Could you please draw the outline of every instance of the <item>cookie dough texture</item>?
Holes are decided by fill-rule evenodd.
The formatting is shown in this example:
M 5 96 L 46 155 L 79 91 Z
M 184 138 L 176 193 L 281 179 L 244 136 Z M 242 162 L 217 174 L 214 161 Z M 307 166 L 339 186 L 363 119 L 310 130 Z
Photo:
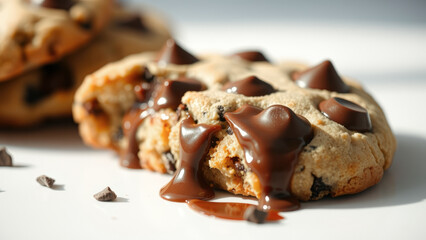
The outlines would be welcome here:
M 71 109 L 75 92 L 86 76 L 110 62 L 116 61 L 128 55 L 143 51 L 150 51 L 159 49 L 170 36 L 165 23 L 158 16 L 147 14 L 140 15 L 143 20 L 147 31 L 143 32 L 117 25 L 120 20 L 126 18 L 135 14 L 124 11 L 120 11 L 114 18 L 109 27 L 86 46 L 64 58 L 58 62 L 51 64 L 51 68 L 55 68 L 62 67 L 67 69 L 73 84 L 67 88 L 56 87 L 52 92 L 44 95 L 33 101 L 28 101 L 29 95 L 31 89 L 42 89 L 46 87 L 42 85 L 51 85 L 55 86 L 55 82 L 61 81 L 63 76 L 59 76 L 59 79 L 44 79 L 46 66 L 25 73 L 8 81 L 0 82 L 0 126 L 12 126 L 16 127 L 31 126 L 49 118 L 67 117 L 71 116 Z
M 295 71 L 306 69 L 306 65 L 295 63 L 286 63 L 275 65 L 265 62 L 249 62 L 231 57 L 215 55 L 200 56 L 201 61 L 190 65 L 169 65 L 160 67 L 154 62 L 155 54 L 139 54 L 106 66 L 88 77 L 76 94 L 74 109 L 75 120 L 80 123 L 80 132 L 84 140 L 92 146 L 119 149 L 126 148 L 126 140 L 119 134 L 123 116 L 131 107 L 135 101 L 134 86 L 146 68 L 159 79 L 174 78 L 180 76 L 193 77 L 201 81 L 209 88 L 205 92 L 187 92 L 182 99 L 185 109 L 176 113 L 172 109 L 161 110 L 144 121 L 139 128 L 137 139 L 139 143 L 139 156 L 143 167 L 156 171 L 163 172 L 167 171 L 167 153 L 171 152 L 179 166 L 179 136 L 180 122 L 187 114 L 199 123 L 222 125 L 222 130 L 217 133 L 203 165 L 203 176 L 210 184 L 236 194 L 260 196 L 261 188 L 257 177 L 244 162 L 244 153 L 236 138 L 223 118 L 224 113 L 236 110 L 244 104 L 248 104 L 262 108 L 275 104 L 285 105 L 309 120 L 313 127 L 314 137 L 301 153 L 291 181 L 290 191 L 301 200 L 316 200 L 328 195 L 337 196 L 359 192 L 379 182 L 385 170 L 390 166 L 396 146 L 396 142 L 382 110 L 370 95 L 364 91 L 360 85 L 349 79 L 343 79 L 350 87 L 350 93 L 339 93 L 323 90 L 299 88 L 291 79 L 290 75 Z M 318 109 L 318 103 L 332 97 L 340 97 L 354 102 L 368 110 L 373 126 L 372 132 L 361 133 L 348 130 L 343 126 L 325 117 Z M 257 97 L 248 97 L 237 94 L 231 94 L 220 90 L 221 86 L 227 82 L 240 80 L 254 74 L 280 91 L 269 95 Z M 87 111 L 83 106 L 88 102 L 97 102 L 101 110 L 94 114 Z
M 4 81 L 25 71 L 56 60 L 82 46 L 97 34 L 108 22 L 111 16 L 113 3 L 113 0 L 79 0 L 68 10 L 41 7 L 28 0 L 0 0 L 0 81 Z

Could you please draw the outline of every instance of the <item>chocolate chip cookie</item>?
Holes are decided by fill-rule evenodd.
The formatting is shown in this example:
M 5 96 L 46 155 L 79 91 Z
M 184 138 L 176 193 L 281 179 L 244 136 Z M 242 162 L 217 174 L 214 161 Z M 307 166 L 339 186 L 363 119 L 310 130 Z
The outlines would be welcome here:
M 82 46 L 92 38 L 107 24 L 111 17 L 113 1 L 111 0 L 21 0 L 0 0 L 0 82 L 9 79 L 23 72 L 41 65 L 57 60 L 67 54 Z

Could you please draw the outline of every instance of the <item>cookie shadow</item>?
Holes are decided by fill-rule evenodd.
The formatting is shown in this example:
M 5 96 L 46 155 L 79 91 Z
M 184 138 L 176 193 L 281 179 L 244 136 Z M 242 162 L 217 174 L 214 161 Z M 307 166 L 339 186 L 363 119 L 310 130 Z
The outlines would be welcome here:
M 410 204 L 419 202 L 426 199 L 426 163 L 425 159 L 426 153 L 426 138 L 414 135 L 401 133 L 396 135 L 398 146 L 394 157 L 392 166 L 386 171 L 381 181 L 377 185 L 358 194 L 333 198 L 312 202 L 307 202 L 302 205 L 304 209 L 338 209 L 361 208 L 369 208 L 393 206 Z

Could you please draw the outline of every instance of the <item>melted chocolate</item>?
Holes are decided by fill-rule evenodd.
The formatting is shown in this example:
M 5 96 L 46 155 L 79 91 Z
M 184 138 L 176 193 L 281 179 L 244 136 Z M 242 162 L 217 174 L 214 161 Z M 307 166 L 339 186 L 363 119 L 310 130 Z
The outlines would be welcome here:
M 160 64 L 174 64 L 181 65 L 192 64 L 199 61 L 196 57 L 189 53 L 177 44 L 173 39 L 169 39 L 166 43 L 162 50 L 160 52 L 157 58 L 157 62 Z
M 214 197 L 214 191 L 209 185 L 202 180 L 201 173 L 201 169 L 203 161 L 211 144 L 211 140 L 214 134 L 221 129 L 221 125 L 195 124 L 193 118 L 188 118 L 183 120 L 180 130 L 180 157 L 181 161 L 180 166 L 175 173 L 172 180 L 165 186 L 161 189 L 160 193 L 161 197 L 169 201 L 182 202 L 193 199 L 207 200 Z
M 289 187 L 295 164 L 297 163 L 298 157 L 303 148 L 312 139 L 312 130 L 311 125 L 308 120 L 296 114 L 290 109 L 281 105 L 273 105 L 264 110 L 249 105 L 245 105 L 234 112 L 229 112 L 225 114 L 225 118 L 230 125 L 245 153 L 245 160 L 247 164 L 258 177 L 262 188 L 262 192 L 259 201 L 260 207 L 264 210 L 274 209 L 280 211 L 294 210 L 299 208 L 299 202 L 291 195 Z
M 268 95 L 277 91 L 269 84 L 261 80 L 255 76 L 250 76 L 248 77 L 238 81 L 232 82 L 230 82 L 224 85 L 222 89 L 223 90 L 229 93 L 233 93 L 240 94 L 251 97 L 252 96 L 261 96 Z
M 116 23 L 117 26 L 134 30 L 142 33 L 146 33 L 150 31 L 149 30 L 143 22 L 143 18 L 140 18 L 142 17 L 138 15 L 134 15 L 126 19 L 117 20 Z
M 210 202 L 196 199 L 188 201 L 188 204 L 190 208 L 196 211 L 209 216 L 214 216 L 220 218 L 234 220 L 245 220 L 244 214 L 249 207 L 255 207 L 251 204 L 242 203 L 228 202 Z M 267 221 L 276 221 L 284 219 L 283 217 L 279 215 L 277 211 L 268 211 L 268 215 L 266 218 Z
M 372 126 L 370 118 L 368 111 L 364 108 L 352 102 L 338 97 L 334 97 L 327 100 L 323 101 L 319 104 L 319 108 L 324 115 L 330 119 L 346 127 L 347 129 L 360 132 L 368 132 L 372 130 Z
M 270 61 L 259 51 L 242 51 L 244 52 L 239 52 L 232 55 L 238 57 L 247 61 L 254 62 L 259 62 L 263 61 L 268 62 Z
M 337 73 L 332 63 L 328 59 L 318 65 L 299 73 L 292 73 L 292 76 L 298 85 L 303 88 L 310 88 L 327 90 L 342 93 L 346 93 L 350 91 L 349 85 L 346 85 Z
M 32 3 L 39 6 L 47 8 L 52 8 L 56 9 L 69 10 L 76 2 L 73 0 L 37 0 L 39 1 L 33 0 L 28 0 Z

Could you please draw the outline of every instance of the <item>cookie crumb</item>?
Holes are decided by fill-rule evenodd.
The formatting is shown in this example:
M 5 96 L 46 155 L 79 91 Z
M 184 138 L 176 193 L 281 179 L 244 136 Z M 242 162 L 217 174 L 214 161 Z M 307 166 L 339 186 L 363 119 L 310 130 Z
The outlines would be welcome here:
M 94 198 L 99 201 L 114 201 L 117 197 L 117 195 L 109 188 L 111 187 L 106 187 L 105 189 L 98 193 L 94 194 Z
M 50 188 L 54 185 L 55 179 L 49 177 L 45 175 L 40 175 L 42 176 L 37 177 L 37 179 L 36 179 L 39 184 L 46 187 Z
M 259 224 L 265 222 L 268 214 L 269 213 L 258 209 L 257 208 L 256 206 L 249 206 L 244 213 L 244 219 L 247 221 Z
M 1 147 L 3 148 L 0 148 L 0 166 L 13 166 L 12 159 L 12 158 L 7 152 L 5 147 Z

